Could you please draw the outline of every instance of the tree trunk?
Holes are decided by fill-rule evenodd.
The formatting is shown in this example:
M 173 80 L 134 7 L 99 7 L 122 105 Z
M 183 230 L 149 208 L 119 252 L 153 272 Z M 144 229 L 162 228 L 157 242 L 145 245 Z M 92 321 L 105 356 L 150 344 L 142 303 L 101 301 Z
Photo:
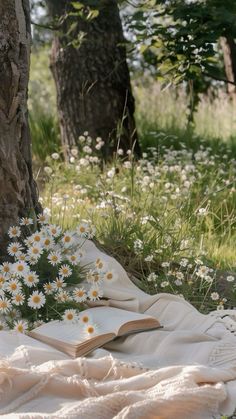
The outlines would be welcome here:
M 57 90 L 57 100 L 62 142 L 66 156 L 73 145 L 78 144 L 78 137 L 87 130 L 92 138 L 102 137 L 106 144 L 104 151 L 105 160 L 117 147 L 125 150 L 134 148 L 135 154 L 140 155 L 140 148 L 138 143 L 134 117 L 134 99 L 132 93 L 129 72 L 126 60 L 126 53 L 122 27 L 116 0 L 102 0 L 98 2 L 99 16 L 89 22 L 77 16 L 66 20 L 61 26 L 60 31 L 54 38 L 51 55 L 51 67 Z M 51 17 L 62 16 L 66 12 L 71 11 L 71 7 L 66 0 L 47 0 Z M 81 32 L 86 34 L 78 48 L 73 45 Z M 85 4 L 86 0 L 81 3 Z
M 30 42 L 30 26 L 29 5 L 28 0 L 1 0 L 0 5 L 0 257 L 6 253 L 7 233 L 9 227 L 18 223 L 19 217 L 28 216 L 34 217 L 36 211 L 40 208 L 37 198 L 36 186 L 32 175 L 30 141 L 27 112 L 27 92 L 29 72 Z
M 233 38 L 227 37 L 222 37 L 221 40 L 221 45 L 223 53 L 225 70 L 226 75 L 227 79 L 228 80 L 235 83 L 236 84 L 236 44 Z M 228 92 L 235 101 L 236 99 L 236 85 L 230 84 L 232 83 L 228 83 L 227 88 Z

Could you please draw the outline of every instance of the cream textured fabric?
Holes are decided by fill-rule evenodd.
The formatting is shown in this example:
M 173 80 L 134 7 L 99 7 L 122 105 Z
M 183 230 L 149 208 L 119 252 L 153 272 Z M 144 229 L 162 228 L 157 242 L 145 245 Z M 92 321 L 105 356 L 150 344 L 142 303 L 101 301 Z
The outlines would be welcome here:
M 0 416 L 12 419 L 72 418 L 87 419 L 97 418 L 102 419 L 155 419 L 202 419 L 219 418 L 221 414 L 232 414 L 236 406 L 236 356 L 235 315 L 233 311 L 219 312 L 206 316 L 201 314 L 182 298 L 167 294 L 147 295 L 136 287 L 129 279 L 126 273 L 116 260 L 100 252 L 92 242 L 87 242 L 84 246 L 86 253 L 84 264 L 90 263 L 98 257 L 106 260 L 111 268 L 118 272 L 119 279 L 105 288 L 105 304 L 130 310 L 144 312 L 157 317 L 164 327 L 160 330 L 145 332 L 116 340 L 85 358 L 70 359 L 65 355 L 29 337 L 12 332 L 0 332 Z M 222 314 L 227 317 L 221 319 Z

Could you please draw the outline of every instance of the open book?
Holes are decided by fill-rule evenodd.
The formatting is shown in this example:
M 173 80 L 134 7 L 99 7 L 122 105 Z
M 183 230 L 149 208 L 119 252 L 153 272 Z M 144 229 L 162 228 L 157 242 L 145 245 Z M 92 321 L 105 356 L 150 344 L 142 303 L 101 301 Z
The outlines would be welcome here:
M 32 337 L 54 347 L 60 351 L 64 352 L 72 357 L 76 357 L 85 355 L 99 347 L 104 345 L 117 337 L 148 330 L 155 329 L 161 327 L 159 321 L 150 316 L 111 307 L 94 307 L 80 313 L 80 320 L 74 324 L 69 324 L 63 321 L 53 321 L 42 325 L 27 334 Z

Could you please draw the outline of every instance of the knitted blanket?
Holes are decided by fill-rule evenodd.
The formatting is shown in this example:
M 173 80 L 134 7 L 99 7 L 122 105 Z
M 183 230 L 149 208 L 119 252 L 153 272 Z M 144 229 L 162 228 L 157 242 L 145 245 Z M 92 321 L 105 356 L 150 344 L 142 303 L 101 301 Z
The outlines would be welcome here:
M 235 313 L 231 311 L 214 313 L 206 316 L 201 314 L 182 298 L 168 294 L 147 295 L 132 283 L 124 270 L 116 260 L 100 252 L 91 241 L 83 245 L 86 252 L 84 263 L 90 263 L 98 257 L 103 258 L 111 268 L 118 272 L 119 280 L 106 286 L 103 293 L 106 299 L 101 303 L 133 311 L 144 312 L 157 317 L 164 327 L 158 330 L 145 332 L 120 338 L 93 352 L 90 356 L 71 360 L 67 355 L 24 335 L 13 332 L 0 332 L 0 416 L 7 418 L 37 419 L 48 418 L 84 419 L 101 418 L 131 419 L 176 418 L 201 419 L 220 418 L 221 414 L 232 414 L 236 407 L 236 333 Z

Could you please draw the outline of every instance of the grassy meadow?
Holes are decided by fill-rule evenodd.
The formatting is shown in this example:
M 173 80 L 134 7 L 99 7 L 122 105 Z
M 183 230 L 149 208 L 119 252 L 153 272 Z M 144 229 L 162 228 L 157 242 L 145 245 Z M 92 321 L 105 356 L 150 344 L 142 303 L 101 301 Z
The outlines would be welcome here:
M 169 89 L 162 91 L 156 82 L 146 79 L 141 82 L 133 81 L 133 87 L 136 100 L 136 121 L 144 157 L 136 163 L 131 153 L 124 157 L 121 149 L 115 153 L 113 161 L 108 165 L 101 164 L 100 140 L 90 138 L 88 133 L 80 138 L 81 148 L 72 149 L 69 165 L 64 163 L 61 152 L 55 102 L 55 91 L 48 67 L 48 50 L 33 53 L 29 97 L 35 176 L 38 181 L 42 205 L 51 216 L 52 220 L 67 229 L 82 221 L 96 226 L 96 241 L 110 254 L 114 255 L 136 280 L 139 286 L 148 292 L 168 292 L 182 295 L 203 312 L 236 306 L 236 199 L 236 117 L 235 106 L 222 91 L 213 99 L 203 97 L 196 115 L 194 127 L 186 127 L 188 99 L 184 91 Z

